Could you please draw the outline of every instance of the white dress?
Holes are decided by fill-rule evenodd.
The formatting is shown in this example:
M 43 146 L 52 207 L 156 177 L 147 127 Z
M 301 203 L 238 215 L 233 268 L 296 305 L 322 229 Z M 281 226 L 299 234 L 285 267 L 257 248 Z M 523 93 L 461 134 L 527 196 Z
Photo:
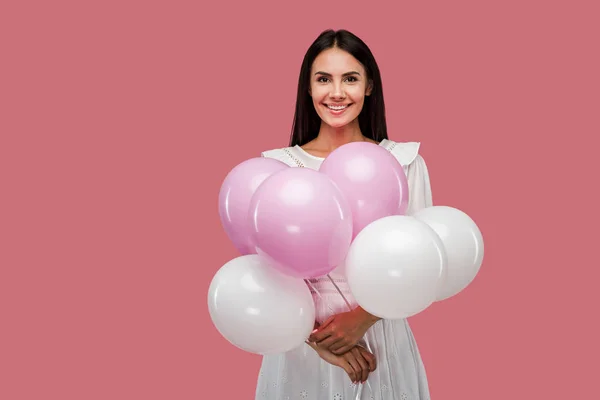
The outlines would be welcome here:
M 255 399 L 284 400 L 354 400 L 361 399 L 384 400 L 430 400 L 427 376 L 415 340 L 407 321 L 402 320 L 379 320 L 367 332 L 364 338 L 377 360 L 377 369 L 370 373 L 366 384 L 353 384 L 344 370 L 326 362 L 306 343 L 287 353 L 263 356 L 255 395 Z M 409 215 L 422 208 L 433 205 L 428 171 L 424 160 L 418 153 L 420 142 L 402 143 L 384 139 L 380 144 L 394 155 L 403 167 L 407 175 L 409 187 Z M 309 280 L 315 304 L 317 322 L 322 323 L 332 314 L 348 311 L 348 307 L 329 279 L 325 277 Z M 263 152 L 261 156 L 277 159 L 293 167 L 303 167 L 318 170 L 324 158 L 315 157 L 297 146 Z M 334 270 L 329 274 L 354 309 L 357 305 L 343 276 Z

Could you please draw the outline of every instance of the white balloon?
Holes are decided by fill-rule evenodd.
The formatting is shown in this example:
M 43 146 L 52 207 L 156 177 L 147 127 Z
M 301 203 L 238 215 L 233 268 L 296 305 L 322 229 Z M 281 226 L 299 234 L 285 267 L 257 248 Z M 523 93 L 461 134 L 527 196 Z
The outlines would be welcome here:
M 211 318 L 215 326 L 222 336 L 235 346 L 246 351 L 262 355 L 289 351 L 303 344 L 314 328 L 315 310 L 312 296 L 305 282 L 301 279 L 285 275 L 271 267 L 255 253 L 238 257 L 230 261 L 218 270 L 211 282 L 208 293 L 208 305 Z
M 433 206 L 421 210 L 412 215 L 434 229 L 442 241 L 448 258 L 448 272 L 443 286 L 438 296 L 438 301 L 446 299 L 459 293 L 470 284 L 478 273 L 482 264 L 484 253 L 484 244 L 482 234 L 474 221 L 464 212 L 455 208 L 446 206 Z
M 442 242 L 435 232 L 426 224 L 410 216 L 395 215 L 379 219 L 366 226 L 353 241 L 345 261 L 345 271 L 351 291 L 357 303 L 368 312 L 381 318 L 388 319 L 406 318 L 424 310 L 433 303 L 444 279 L 446 258 Z

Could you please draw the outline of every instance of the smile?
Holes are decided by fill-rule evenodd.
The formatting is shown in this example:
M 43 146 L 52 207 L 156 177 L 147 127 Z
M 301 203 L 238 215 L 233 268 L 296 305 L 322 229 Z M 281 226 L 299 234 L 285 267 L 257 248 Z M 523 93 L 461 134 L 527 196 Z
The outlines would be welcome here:
M 352 104 L 342 105 L 333 105 L 325 104 L 325 106 L 329 111 L 329 113 L 335 116 L 338 116 L 343 114 Z
M 336 111 L 340 111 L 345 109 L 349 107 L 351 105 L 349 104 L 347 105 L 342 105 L 338 106 L 330 105 L 326 105 L 326 107 L 332 110 Z

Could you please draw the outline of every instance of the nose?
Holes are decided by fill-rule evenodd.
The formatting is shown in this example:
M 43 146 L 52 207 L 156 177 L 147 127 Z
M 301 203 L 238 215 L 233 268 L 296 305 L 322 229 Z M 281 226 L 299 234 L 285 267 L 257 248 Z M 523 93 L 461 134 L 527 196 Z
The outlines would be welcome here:
M 330 93 L 330 97 L 336 99 L 341 99 L 345 98 L 345 93 L 343 89 L 343 87 L 341 83 L 334 83 L 332 87 L 332 89 Z

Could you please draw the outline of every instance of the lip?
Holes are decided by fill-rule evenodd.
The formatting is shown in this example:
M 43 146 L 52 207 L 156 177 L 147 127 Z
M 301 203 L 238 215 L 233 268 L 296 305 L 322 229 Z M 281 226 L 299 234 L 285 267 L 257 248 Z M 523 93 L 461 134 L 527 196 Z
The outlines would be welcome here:
M 342 114 L 348 110 L 353 104 L 354 103 L 349 103 L 351 104 L 347 104 L 345 108 L 341 110 L 333 110 L 329 108 L 327 104 L 324 104 L 324 106 L 328 111 L 330 113 L 333 115 L 337 116 Z M 340 106 L 344 104 L 339 104 Z M 334 105 L 336 104 L 331 104 Z

